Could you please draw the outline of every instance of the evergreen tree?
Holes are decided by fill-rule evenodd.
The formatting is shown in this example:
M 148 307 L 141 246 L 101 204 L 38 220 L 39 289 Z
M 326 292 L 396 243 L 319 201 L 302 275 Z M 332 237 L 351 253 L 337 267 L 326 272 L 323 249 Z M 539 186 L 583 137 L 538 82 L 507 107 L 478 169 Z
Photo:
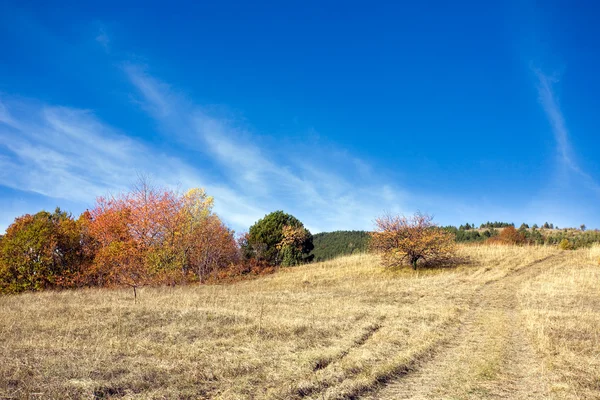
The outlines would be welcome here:
M 242 249 L 245 254 L 249 255 L 253 258 L 266 261 L 273 265 L 294 265 L 303 262 L 310 261 L 309 253 L 313 250 L 313 236 L 297 218 L 282 211 L 276 211 L 267 215 L 255 223 L 249 230 L 246 248 Z M 299 251 L 292 250 L 291 245 L 283 240 L 287 238 L 284 234 L 284 228 L 290 228 L 290 234 L 294 236 L 293 243 L 294 248 L 299 245 Z M 303 238 L 299 244 L 295 242 L 298 237 Z M 297 230 L 302 230 L 301 236 Z

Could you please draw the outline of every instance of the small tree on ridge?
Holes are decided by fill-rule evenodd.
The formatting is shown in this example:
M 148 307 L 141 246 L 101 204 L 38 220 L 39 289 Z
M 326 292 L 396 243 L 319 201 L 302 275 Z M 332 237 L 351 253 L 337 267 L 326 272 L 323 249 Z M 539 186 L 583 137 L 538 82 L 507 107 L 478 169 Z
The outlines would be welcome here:
M 420 260 L 427 265 L 439 265 L 452 262 L 455 256 L 456 248 L 454 234 L 440 228 L 432 221 L 433 217 L 419 212 L 410 217 L 386 215 L 376 219 L 376 231 L 372 233 L 371 245 L 373 250 L 381 253 L 383 264 L 387 267 L 399 266 L 409 263 L 415 271 Z

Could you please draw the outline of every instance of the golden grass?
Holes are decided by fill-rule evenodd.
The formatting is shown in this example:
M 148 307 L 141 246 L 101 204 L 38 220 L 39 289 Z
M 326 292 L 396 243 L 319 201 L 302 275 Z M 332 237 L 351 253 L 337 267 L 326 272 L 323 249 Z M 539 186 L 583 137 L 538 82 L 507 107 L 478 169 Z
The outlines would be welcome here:
M 420 361 L 415 371 L 391 382 L 369 398 L 376 399 L 422 399 L 545 398 L 546 389 L 545 380 L 537 363 L 538 359 L 524 332 L 517 307 L 516 290 L 521 283 L 537 273 L 546 263 L 562 253 L 550 247 L 530 247 L 479 246 L 462 248 L 464 253 L 472 258 L 475 271 L 471 277 L 486 284 L 478 287 L 471 299 L 470 305 L 461 317 L 461 322 L 457 328 L 449 331 L 449 339 L 435 350 L 433 356 Z
M 482 288 L 534 263 L 560 253 L 549 247 L 472 246 L 459 250 L 472 261 L 454 269 L 440 269 L 414 272 L 410 269 L 386 270 L 378 266 L 377 258 L 370 255 L 357 255 L 326 262 L 281 270 L 278 274 L 236 284 L 142 289 L 135 304 L 130 290 L 87 290 L 39 293 L 0 297 L 0 398 L 86 398 L 118 397 L 135 398 L 216 398 L 221 399 L 264 398 L 287 399 L 301 398 L 332 399 L 352 398 L 375 388 L 384 382 L 416 367 L 417 363 L 452 339 L 470 310 L 477 307 L 477 297 Z M 488 353 L 495 356 L 476 365 L 465 379 L 494 379 L 501 365 L 501 351 L 490 345 Z M 539 282 L 525 288 L 519 295 L 532 308 L 538 301 L 538 286 L 549 287 L 550 283 Z M 574 279 L 578 282 L 596 276 L 586 267 L 577 267 Z M 598 333 L 597 325 L 582 335 L 582 350 L 594 349 L 587 341 L 588 333 Z M 591 312 L 583 299 L 577 298 L 571 306 L 581 307 L 581 315 Z M 483 324 L 506 320 L 494 315 L 480 315 Z M 590 296 L 599 294 L 597 288 L 586 286 Z M 569 305 L 562 301 L 557 311 Z
M 591 248 L 565 252 L 568 261 L 554 265 L 535 278 L 525 283 L 519 293 L 519 297 L 527 323 L 528 329 L 540 353 L 544 356 L 547 367 L 556 374 L 551 388 L 556 398 L 600 398 L 600 268 L 598 264 L 600 257 L 600 247 L 596 246 Z

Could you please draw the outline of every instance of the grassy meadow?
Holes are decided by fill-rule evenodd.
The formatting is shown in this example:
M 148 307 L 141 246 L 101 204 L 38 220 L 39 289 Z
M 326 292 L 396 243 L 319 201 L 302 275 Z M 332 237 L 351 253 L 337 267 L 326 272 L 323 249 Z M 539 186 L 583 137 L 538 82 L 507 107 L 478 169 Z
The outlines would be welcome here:
M 536 348 L 545 360 L 545 366 L 556 375 L 550 389 L 554 396 L 579 399 L 600 398 L 600 246 L 576 251 L 566 262 L 554 264 L 532 279 L 523 283 L 518 292 L 518 297 L 527 328 Z
M 282 269 L 273 275 L 227 285 L 142 288 L 135 304 L 131 290 L 97 289 L 33 293 L 0 297 L 0 398 L 86 398 L 345 399 L 362 397 L 387 398 L 478 398 L 503 396 L 514 399 L 528 392 L 536 398 L 596 398 L 600 392 L 600 252 L 597 248 L 563 252 L 554 247 L 466 246 L 459 250 L 468 262 L 455 268 L 413 271 L 409 269 L 383 270 L 375 256 L 363 253 L 314 264 Z

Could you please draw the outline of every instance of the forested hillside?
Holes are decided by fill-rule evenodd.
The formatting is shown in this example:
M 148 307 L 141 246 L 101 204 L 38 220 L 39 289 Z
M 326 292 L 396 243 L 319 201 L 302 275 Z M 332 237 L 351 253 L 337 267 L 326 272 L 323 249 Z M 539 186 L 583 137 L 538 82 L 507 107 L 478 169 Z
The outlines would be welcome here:
M 321 261 L 331 259 L 343 255 L 347 255 L 367 251 L 370 237 L 368 232 L 364 231 L 335 231 L 333 232 L 326 232 L 315 234 L 313 237 L 314 248 L 312 252 L 315 261 Z

